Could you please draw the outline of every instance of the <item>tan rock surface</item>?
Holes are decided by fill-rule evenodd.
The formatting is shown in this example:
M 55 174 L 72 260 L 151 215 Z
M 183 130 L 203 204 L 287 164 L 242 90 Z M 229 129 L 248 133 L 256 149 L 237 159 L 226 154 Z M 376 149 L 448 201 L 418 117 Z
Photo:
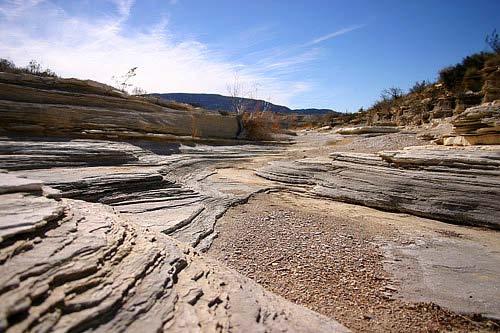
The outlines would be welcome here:
M 465 149 L 450 149 L 430 146 L 404 150 L 372 154 L 349 152 L 336 152 L 331 154 L 329 158 L 309 158 L 292 161 L 281 161 L 273 162 L 257 171 L 258 176 L 284 184 L 298 191 L 307 191 L 312 194 L 337 200 L 390 211 L 397 211 L 459 224 L 482 226 L 499 229 L 500 213 L 498 202 L 500 195 L 500 171 L 499 167 L 500 151 L 496 145 L 487 150 L 476 147 Z
M 444 145 L 477 145 L 481 144 L 498 145 L 500 144 L 500 100 L 489 103 L 486 103 L 479 106 L 469 108 L 460 114 L 454 117 L 452 121 L 453 127 L 453 132 L 448 136 L 444 138 Z
M 100 204 L 64 199 L 59 202 L 32 193 L 1 194 L 1 200 L 24 208 L 15 210 L 19 213 L 7 221 L 20 227 L 25 225 L 25 221 L 44 221 L 14 234 L 0 243 L 1 264 L 0 269 L 0 330 L 8 332 L 36 331 L 75 332 L 93 331 L 104 332 L 156 332 L 160 331 L 179 332 L 279 331 L 316 332 L 348 332 L 345 328 L 334 321 L 286 301 L 266 291 L 256 284 L 212 260 L 203 257 L 190 247 L 183 245 L 164 235 L 139 226 L 114 212 L 111 208 Z M 33 211 L 59 212 L 48 216 L 32 215 Z M 3 229 L 6 221 L 1 219 Z M 2 217 L 6 212 L 2 206 Z
M 0 125 L 0 131 L 54 136 L 60 135 L 83 137 L 112 138 L 156 138 L 173 139 L 181 137 L 189 138 L 222 139 L 235 139 L 240 131 L 237 117 L 230 115 L 224 116 L 217 113 L 210 113 L 202 110 L 166 107 L 167 103 L 154 104 L 150 99 L 126 96 L 110 87 L 96 82 L 71 79 L 45 78 L 19 74 L 0 73 L 0 114 L 2 118 Z
M 287 191 L 345 201 L 353 197 L 358 205 L 406 212 L 448 221 L 490 226 L 497 213 L 498 151 L 497 147 L 424 147 L 400 150 L 404 147 L 424 143 L 411 132 L 349 137 L 325 132 L 306 131 L 297 136 L 295 145 L 249 145 L 216 146 L 131 140 L 127 142 L 12 137 L 0 139 L 0 169 L 9 169 L 9 174 L 41 180 L 60 192 L 55 192 L 38 182 L 19 180 L 19 184 L 30 184 L 23 194 L 3 185 L 6 206 L 2 206 L 6 234 L 0 245 L 0 277 L 6 276 L 1 289 L 3 324 L 13 331 L 43 329 L 62 331 L 134 331 L 139 330 L 212 331 L 219 327 L 224 331 L 330 331 L 341 328 L 335 323 L 336 315 L 329 319 L 291 304 L 199 253 L 208 249 L 218 234 L 217 222 L 229 208 L 238 205 L 244 210 L 248 200 L 260 192 Z M 452 252 L 480 248 L 480 240 L 473 238 L 461 243 L 446 243 L 449 250 L 437 257 L 424 246 L 440 250 L 438 242 L 407 249 L 402 243 L 390 243 L 382 255 L 388 260 L 393 257 L 408 262 L 411 269 L 395 264 L 385 269 L 420 274 L 414 260 L 429 260 L 424 270 L 438 283 L 449 280 L 446 293 L 427 288 L 425 295 L 431 301 L 448 298 L 449 291 L 463 286 L 458 282 L 478 278 Z M 376 221 L 383 223 L 388 214 L 360 206 L 344 210 L 346 204 L 323 200 L 324 210 L 323 227 L 333 231 L 326 223 L 336 216 L 369 221 L 380 213 Z M 424 235 L 425 229 L 439 222 L 398 214 L 398 229 L 408 228 L 407 235 Z M 266 239 L 255 233 L 267 225 L 255 221 L 255 227 L 238 230 L 248 239 Z M 485 273 L 483 267 L 497 264 L 494 253 L 486 253 L 476 271 Z M 343 316 L 353 315 L 352 320 L 365 320 L 349 309 L 353 303 L 337 296 L 344 309 Z M 353 235 L 342 249 L 354 254 L 362 243 Z M 477 295 L 486 295 L 485 300 L 497 306 L 486 285 L 478 285 Z M 295 237 L 294 231 L 277 227 L 273 232 Z M 346 270 L 345 278 L 352 282 L 363 276 Z M 342 239 L 343 231 L 357 229 L 351 226 L 339 233 L 330 233 L 335 241 Z M 318 263 L 329 256 L 326 250 L 310 262 Z M 466 269 L 450 270 L 439 267 L 455 263 Z M 315 210 L 313 201 L 304 201 L 299 203 Z M 252 224 L 252 216 L 265 213 L 252 211 L 246 222 Z M 299 227 L 309 219 L 291 220 Z M 492 237 L 495 231 L 484 229 L 485 237 Z M 309 271 L 300 281 L 307 281 L 311 275 Z M 483 251 L 470 252 L 478 258 Z M 456 272 L 456 279 L 450 279 L 450 272 Z M 482 309 L 467 305 L 464 309 Z M 472 260 L 470 256 L 460 256 L 465 260 Z M 345 257 L 346 264 L 355 262 Z

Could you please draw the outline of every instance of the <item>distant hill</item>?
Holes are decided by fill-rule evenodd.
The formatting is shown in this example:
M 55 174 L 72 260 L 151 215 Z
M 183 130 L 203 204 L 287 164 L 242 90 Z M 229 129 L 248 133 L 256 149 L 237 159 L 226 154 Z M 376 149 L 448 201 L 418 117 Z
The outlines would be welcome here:
M 320 115 L 327 114 L 331 113 L 340 114 L 339 112 L 329 109 L 322 109 L 312 108 L 309 108 L 305 109 L 296 109 L 290 110 L 294 113 L 306 114 L 315 115 Z
M 166 93 L 162 94 L 158 93 L 151 94 L 151 96 L 173 101 L 190 104 L 196 107 L 200 107 L 209 110 L 231 112 L 233 111 L 233 102 L 231 97 L 217 94 L 185 93 Z M 320 115 L 332 113 L 338 114 L 334 110 L 326 109 L 316 109 L 312 108 L 306 109 L 291 109 L 285 106 L 270 103 L 260 100 L 244 98 L 243 100 L 247 110 L 261 110 L 265 104 L 267 105 L 267 109 L 273 112 L 279 113 L 290 114 L 294 113 L 308 115 Z

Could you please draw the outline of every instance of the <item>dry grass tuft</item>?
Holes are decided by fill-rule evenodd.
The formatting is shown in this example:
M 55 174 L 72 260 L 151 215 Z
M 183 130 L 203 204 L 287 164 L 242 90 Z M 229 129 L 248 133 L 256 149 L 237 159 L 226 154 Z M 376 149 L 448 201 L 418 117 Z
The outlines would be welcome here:
M 251 140 L 262 141 L 267 141 L 272 140 L 274 135 L 282 132 L 279 116 L 271 112 L 263 112 L 259 111 L 257 112 L 246 112 L 241 115 L 242 122 L 245 133 L 246 138 Z

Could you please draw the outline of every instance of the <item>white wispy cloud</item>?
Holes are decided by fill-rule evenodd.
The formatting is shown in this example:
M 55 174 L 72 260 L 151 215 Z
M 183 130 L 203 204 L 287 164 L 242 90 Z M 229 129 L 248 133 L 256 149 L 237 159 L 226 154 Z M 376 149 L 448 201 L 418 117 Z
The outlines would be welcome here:
M 116 6 L 116 13 L 90 18 L 86 16 L 73 16 L 56 4 L 49 1 L 14 1 L 0 2 L 0 57 L 8 58 L 19 65 L 26 65 L 32 58 L 64 77 L 75 77 L 83 79 L 91 79 L 106 83 L 113 84 L 111 77 L 125 73 L 132 67 L 138 67 L 137 75 L 132 83 L 150 92 L 206 92 L 226 94 L 228 83 L 233 81 L 234 73 L 237 72 L 243 84 L 251 85 L 257 82 L 262 92 L 257 97 L 271 96 L 275 103 L 287 104 L 295 97 L 311 88 L 311 83 L 283 77 L 281 71 L 286 67 L 290 70 L 304 62 L 312 59 L 312 55 L 299 55 L 294 59 L 284 59 L 280 62 L 269 58 L 263 63 L 238 63 L 230 61 L 208 45 L 193 38 L 180 39 L 169 27 L 166 19 L 152 26 L 133 29 L 129 26 L 125 29 L 127 19 L 134 14 L 134 2 L 130 0 L 111 0 Z
M 306 45 L 314 45 L 340 36 L 359 29 L 364 27 L 364 25 L 355 25 L 353 26 L 347 27 L 333 32 L 316 38 L 307 43 Z
M 134 3 L 134 0 L 109 0 L 116 5 L 119 13 L 122 17 L 128 17 L 130 14 L 131 9 Z
M 265 63 L 265 68 L 270 69 L 282 69 L 284 68 L 289 69 L 295 67 L 298 65 L 310 63 L 312 61 L 317 59 L 319 54 L 319 49 L 312 49 L 306 51 L 299 54 L 281 58 L 278 62 L 275 57 L 268 59 Z
M 0 14 L 7 20 L 13 19 L 20 16 L 24 12 L 37 5 L 44 0 L 7 0 L 2 4 L 0 4 Z

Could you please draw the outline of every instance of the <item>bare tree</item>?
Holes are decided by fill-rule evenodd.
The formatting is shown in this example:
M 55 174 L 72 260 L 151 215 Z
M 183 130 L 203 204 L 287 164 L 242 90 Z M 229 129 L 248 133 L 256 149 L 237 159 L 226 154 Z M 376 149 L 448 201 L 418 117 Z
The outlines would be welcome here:
M 262 112 L 266 112 L 271 111 L 272 107 L 271 98 L 270 96 L 265 100 L 263 100 L 262 111 Z
M 28 64 L 24 70 L 24 72 L 35 75 L 40 76 L 45 76 L 56 77 L 56 75 L 54 72 L 47 68 L 48 69 L 43 70 L 41 64 L 39 63 L 35 60 L 31 60 Z
M 31 74 L 35 74 L 35 75 L 42 72 L 42 68 L 40 64 L 35 60 L 31 60 L 28 64 L 26 68 Z
M 133 86 L 129 82 L 130 80 L 137 75 L 136 71 L 139 67 L 132 67 L 126 74 L 119 76 L 113 76 L 112 78 L 115 82 L 118 87 L 121 91 L 126 92 L 128 88 Z
M 495 53 L 500 54 L 500 38 L 496 30 L 497 29 L 494 29 L 491 34 L 487 35 L 485 39 L 485 41 Z
M 384 89 L 381 94 L 381 98 L 384 100 L 394 100 L 398 99 L 402 97 L 404 93 L 403 93 L 402 89 L 395 87 L 390 87 L 392 88 Z
M 259 89 L 262 85 L 257 82 L 246 84 L 242 83 L 238 74 L 235 73 L 233 82 L 226 86 L 228 94 L 231 98 L 232 105 L 231 107 L 232 111 L 239 115 L 240 115 L 247 111 L 250 111 L 249 117 L 252 117 L 252 113 L 259 112 L 266 112 L 272 109 L 271 99 L 270 95 L 266 100 L 262 99 L 259 99 Z M 249 103 L 248 99 L 256 100 L 255 103 Z M 249 110 L 249 106 L 253 108 L 253 110 Z
M 147 91 L 139 87 L 135 86 L 136 87 L 133 87 L 132 91 L 132 95 L 143 95 L 147 94 Z
M 228 93 L 231 98 L 232 106 L 232 111 L 239 115 L 245 111 L 245 99 L 243 96 L 244 92 L 243 91 L 243 86 L 241 82 L 238 74 L 236 73 L 234 77 L 233 83 L 226 86 Z
M 265 99 L 260 99 L 259 96 L 259 88 L 262 86 L 258 83 L 254 83 L 249 91 L 248 96 L 253 99 L 259 100 L 256 106 L 256 110 L 255 111 L 263 112 L 267 112 L 271 110 L 272 106 L 271 101 L 271 96 L 269 96 Z

